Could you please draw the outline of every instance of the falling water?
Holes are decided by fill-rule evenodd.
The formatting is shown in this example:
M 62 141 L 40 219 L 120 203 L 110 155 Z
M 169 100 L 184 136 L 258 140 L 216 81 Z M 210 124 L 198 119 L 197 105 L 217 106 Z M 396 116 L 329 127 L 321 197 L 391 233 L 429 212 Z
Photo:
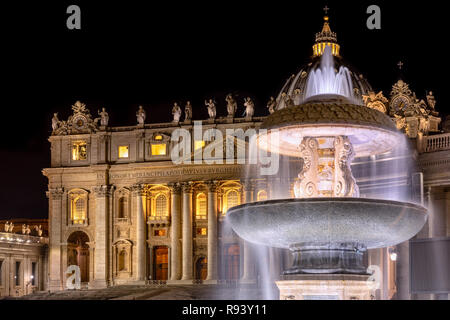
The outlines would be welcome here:
M 308 77 L 305 96 L 305 100 L 311 97 L 319 95 L 338 95 L 343 96 L 355 103 L 360 105 L 360 102 L 355 99 L 353 95 L 353 85 L 349 69 L 347 67 L 341 66 L 337 72 L 335 69 L 334 58 L 331 52 L 331 47 L 327 45 L 322 56 L 319 68 L 311 71 Z

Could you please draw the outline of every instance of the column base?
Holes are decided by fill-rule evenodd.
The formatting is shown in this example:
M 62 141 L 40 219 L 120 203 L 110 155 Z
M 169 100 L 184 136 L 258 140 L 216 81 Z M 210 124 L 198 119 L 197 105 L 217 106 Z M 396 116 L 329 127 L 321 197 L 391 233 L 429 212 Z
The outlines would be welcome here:
M 244 278 L 240 280 L 239 283 L 243 285 L 252 285 L 256 284 L 256 279 Z
M 48 285 L 48 290 L 52 292 L 64 290 L 64 288 L 60 281 L 56 280 L 51 280 L 49 284 Z
M 88 287 L 90 289 L 103 289 L 109 287 L 109 282 L 106 280 L 95 280 L 91 282 L 89 282 Z
M 184 280 L 183 279 L 179 280 L 168 280 L 167 283 L 169 285 L 191 285 L 193 284 L 193 280 L 192 279 L 188 279 Z
M 216 285 L 218 284 L 218 280 L 208 279 L 205 280 L 204 279 L 202 283 L 206 285 Z
M 372 281 L 368 281 L 369 275 L 328 274 L 315 274 L 313 275 L 298 275 L 282 276 L 282 280 L 276 282 L 280 292 L 280 300 L 373 300 L 374 296 L 375 286 Z

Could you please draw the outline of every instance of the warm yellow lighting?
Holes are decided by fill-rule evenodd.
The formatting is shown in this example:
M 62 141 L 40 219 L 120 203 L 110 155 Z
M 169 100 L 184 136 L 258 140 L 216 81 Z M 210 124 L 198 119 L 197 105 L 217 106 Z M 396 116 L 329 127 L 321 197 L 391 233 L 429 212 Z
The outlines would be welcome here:
M 169 201 L 168 197 L 164 194 L 162 193 L 158 193 L 151 201 L 151 211 L 150 220 L 156 220 L 164 218 L 168 216 Z
M 202 220 L 206 219 L 207 207 L 207 202 L 206 195 L 203 193 L 199 193 L 196 198 L 196 219 L 198 220 Z
M 154 140 L 161 140 L 164 138 L 160 135 L 156 135 L 154 138 Z
M 78 142 L 73 142 L 72 147 L 72 160 L 76 161 L 83 160 L 87 160 L 87 146 L 85 141 L 76 141 Z
M 128 158 L 129 156 L 129 147 L 127 146 L 119 146 L 118 148 L 119 158 Z
M 71 212 L 72 214 L 71 219 L 73 224 L 84 224 L 86 219 L 86 202 L 83 196 L 78 196 L 71 200 Z
M 162 155 L 166 155 L 166 144 L 152 144 L 151 147 L 152 155 L 155 156 Z
M 260 190 L 257 195 L 257 201 L 264 201 L 268 199 L 267 192 L 264 190 Z
M 239 191 L 235 189 L 229 189 L 229 190 L 225 192 L 223 199 L 223 204 L 222 215 L 225 215 L 228 209 L 241 204 L 240 194 Z
M 195 141 L 194 148 L 194 150 L 202 149 L 205 145 L 205 141 L 201 140 L 202 141 Z
M 197 228 L 197 235 L 199 235 L 206 236 L 207 234 L 207 228 Z

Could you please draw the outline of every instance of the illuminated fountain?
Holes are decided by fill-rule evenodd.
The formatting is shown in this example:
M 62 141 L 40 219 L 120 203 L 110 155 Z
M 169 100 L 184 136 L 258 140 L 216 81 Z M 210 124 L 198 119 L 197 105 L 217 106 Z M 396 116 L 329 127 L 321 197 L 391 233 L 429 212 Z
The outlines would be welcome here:
M 281 155 L 300 158 L 303 165 L 294 186 L 295 198 L 250 203 L 231 208 L 227 214 L 233 230 L 243 239 L 255 244 L 288 249 L 292 252 L 294 259 L 292 267 L 283 272 L 282 280 L 277 282 L 281 299 L 305 299 L 309 297 L 351 299 L 369 299 L 373 288 L 369 286 L 367 269 L 363 258 L 365 250 L 393 246 L 408 240 L 420 231 L 427 219 L 426 209 L 416 204 L 387 200 L 359 198 L 359 190 L 350 167 L 354 157 L 366 157 L 379 155 L 392 151 L 404 138 L 390 118 L 383 113 L 355 103 L 348 70 L 334 71 L 331 49 L 327 47 L 321 59 L 320 69 L 312 70 L 309 75 L 305 98 L 302 104 L 278 110 L 267 118 L 261 127 L 268 130 L 257 137 L 258 147 Z

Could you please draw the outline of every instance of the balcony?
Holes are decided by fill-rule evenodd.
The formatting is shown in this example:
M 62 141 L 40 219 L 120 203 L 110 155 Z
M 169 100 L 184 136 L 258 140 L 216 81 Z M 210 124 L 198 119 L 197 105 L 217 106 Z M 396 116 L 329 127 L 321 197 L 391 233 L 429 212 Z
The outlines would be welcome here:
M 447 134 L 442 134 L 424 137 L 424 143 L 423 145 L 425 146 L 424 151 L 425 153 L 441 151 L 450 150 L 450 133 L 445 133 Z

